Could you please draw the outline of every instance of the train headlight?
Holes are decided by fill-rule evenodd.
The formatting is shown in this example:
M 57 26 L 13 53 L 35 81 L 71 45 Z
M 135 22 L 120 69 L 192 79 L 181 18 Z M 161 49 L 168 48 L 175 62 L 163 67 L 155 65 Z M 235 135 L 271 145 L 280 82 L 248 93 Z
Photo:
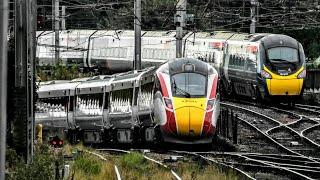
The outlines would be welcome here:
M 215 99 L 212 99 L 208 100 L 207 105 L 206 111 L 207 109 L 207 111 L 211 111 L 213 108 L 215 103 Z
M 261 70 L 261 75 L 263 78 L 270 79 L 272 78 L 271 74 L 270 74 L 264 70 Z
M 173 110 L 173 105 L 171 99 L 165 98 L 164 99 L 165 103 L 167 108 Z
M 304 70 L 300 72 L 297 77 L 300 79 L 307 77 L 306 76 L 306 70 Z

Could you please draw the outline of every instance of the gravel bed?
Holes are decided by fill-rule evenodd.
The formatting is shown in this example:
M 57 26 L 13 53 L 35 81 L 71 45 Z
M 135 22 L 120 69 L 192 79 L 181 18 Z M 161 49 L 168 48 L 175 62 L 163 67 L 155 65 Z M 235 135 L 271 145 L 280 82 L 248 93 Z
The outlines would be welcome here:
M 284 128 L 280 128 L 275 131 L 269 133 L 270 136 L 275 140 L 286 147 L 294 151 L 307 156 L 313 156 L 318 157 L 320 156 L 320 152 L 313 146 L 309 143 L 308 142 L 304 142 L 303 139 L 300 138 L 300 136 L 294 135 L 291 134 L 288 129 Z
M 304 130 L 316 124 L 317 123 L 313 121 L 301 120 L 303 121 L 299 121 L 293 124 L 289 125 L 289 126 L 295 130 L 300 133 Z
M 245 159 L 239 158 L 232 156 L 219 156 L 207 155 L 209 158 L 217 160 L 219 162 L 221 162 L 230 165 L 248 173 L 250 176 L 255 178 L 256 179 L 277 179 L 284 180 L 291 179 L 285 175 L 281 172 L 269 171 L 269 169 L 260 164 L 261 163 L 246 161 Z M 259 168 L 256 167 L 260 166 L 259 167 Z
M 239 106 L 258 112 L 274 119 L 281 123 L 288 124 L 286 123 L 291 123 L 297 120 L 298 120 L 298 118 L 291 115 L 290 114 L 276 111 L 276 110 L 265 107 L 259 107 L 257 106 L 244 104 L 231 102 L 226 102 L 228 103 Z
M 262 119 L 253 115 L 245 113 L 241 111 L 235 111 L 238 115 L 238 117 L 249 122 L 258 128 L 263 131 L 265 131 L 269 130 L 269 129 L 274 127 L 278 125 L 277 124 L 271 121 Z
M 307 137 L 315 142 L 315 143 L 320 144 L 320 127 L 317 128 L 305 134 L 306 136 Z
M 281 153 L 279 149 L 271 144 L 264 136 L 257 132 L 253 130 L 246 126 L 242 125 L 242 123 L 239 124 L 238 137 L 238 151 L 242 152 L 253 153 L 261 153 L 276 154 Z

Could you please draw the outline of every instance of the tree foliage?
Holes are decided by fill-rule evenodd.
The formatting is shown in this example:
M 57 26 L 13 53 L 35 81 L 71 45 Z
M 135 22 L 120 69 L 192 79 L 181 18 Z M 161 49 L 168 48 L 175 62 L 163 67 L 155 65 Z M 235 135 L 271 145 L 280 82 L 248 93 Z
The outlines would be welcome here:
M 58 162 L 62 164 L 63 157 L 61 153 L 58 153 L 48 145 L 37 145 L 35 148 L 35 154 L 33 160 L 30 164 L 26 164 L 22 157 L 17 155 L 14 150 L 10 149 L 7 150 L 7 162 L 6 167 L 9 171 L 9 175 L 7 175 L 7 179 L 11 180 L 41 180 L 45 179 L 49 180 L 53 180 L 55 175 L 55 163 Z
M 58 62 L 52 66 L 44 67 L 38 67 L 37 69 L 37 73 L 38 81 L 60 80 L 71 80 L 77 78 L 85 77 L 89 77 L 97 74 L 90 72 L 86 73 L 80 72 L 78 66 L 75 64 L 74 64 L 70 66 L 66 66 L 62 61 L 63 60 L 59 60 L 59 62 Z

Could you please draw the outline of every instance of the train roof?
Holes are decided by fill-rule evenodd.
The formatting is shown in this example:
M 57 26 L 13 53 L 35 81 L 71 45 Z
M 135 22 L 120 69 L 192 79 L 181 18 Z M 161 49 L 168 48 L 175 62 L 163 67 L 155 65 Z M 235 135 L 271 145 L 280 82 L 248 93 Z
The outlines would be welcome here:
M 53 80 L 49 81 L 39 82 L 39 85 L 44 85 L 57 84 L 66 83 L 71 81 L 69 80 Z
M 171 74 L 171 75 L 187 71 L 183 68 L 188 64 L 190 64 L 192 65 L 194 69 L 191 71 L 194 72 L 205 75 L 206 77 L 208 74 L 208 64 L 202 61 L 196 59 L 190 58 L 180 58 L 179 61 L 173 60 L 172 60 L 168 62 L 169 68 L 169 74 Z
M 107 79 L 109 80 L 95 80 L 91 81 L 83 82 L 76 87 L 77 90 L 76 91 L 77 94 L 87 94 L 100 93 L 98 92 L 103 93 L 103 91 L 109 92 L 111 90 L 110 85 L 112 81 L 112 79 Z
M 54 84 L 44 85 L 40 85 L 38 91 L 37 91 L 39 98 L 43 98 L 58 97 L 69 96 L 69 95 L 73 96 L 75 93 L 75 88 L 81 83 L 77 82 L 71 82 L 67 83 Z
M 170 31 L 146 31 L 143 35 L 143 37 L 158 37 L 171 38 L 175 38 L 176 33 L 177 32 L 172 30 Z
M 299 44 L 297 40 L 289 36 L 280 34 L 271 34 L 267 36 L 260 39 L 261 43 L 262 41 L 263 43 L 266 48 L 270 48 L 274 47 L 283 46 L 290 47 L 298 49 L 299 48 Z

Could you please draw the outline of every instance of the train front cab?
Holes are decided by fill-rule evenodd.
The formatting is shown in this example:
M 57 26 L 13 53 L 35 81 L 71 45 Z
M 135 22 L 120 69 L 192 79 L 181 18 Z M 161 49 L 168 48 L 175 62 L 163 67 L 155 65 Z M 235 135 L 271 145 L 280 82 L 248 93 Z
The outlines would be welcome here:
M 163 140 L 167 142 L 185 144 L 192 144 L 211 143 L 215 132 L 216 124 L 219 113 L 219 99 L 217 93 L 216 95 L 218 77 L 217 72 L 210 66 L 206 63 L 192 59 L 177 59 L 179 60 L 174 60 L 162 66 L 157 72 L 158 83 L 159 89 L 155 94 L 154 106 L 155 110 L 155 119 L 159 124 Z
M 306 76 L 305 61 L 305 57 L 302 45 L 294 39 L 290 37 L 283 35 L 270 35 L 265 38 L 261 39 L 262 42 L 260 46 L 261 52 L 260 50 L 261 67 L 261 71 L 258 76 L 260 79 L 260 84 L 264 88 L 265 96 L 274 102 L 285 102 L 290 105 L 294 105 L 298 101 L 300 100 L 303 93 L 304 79 Z

